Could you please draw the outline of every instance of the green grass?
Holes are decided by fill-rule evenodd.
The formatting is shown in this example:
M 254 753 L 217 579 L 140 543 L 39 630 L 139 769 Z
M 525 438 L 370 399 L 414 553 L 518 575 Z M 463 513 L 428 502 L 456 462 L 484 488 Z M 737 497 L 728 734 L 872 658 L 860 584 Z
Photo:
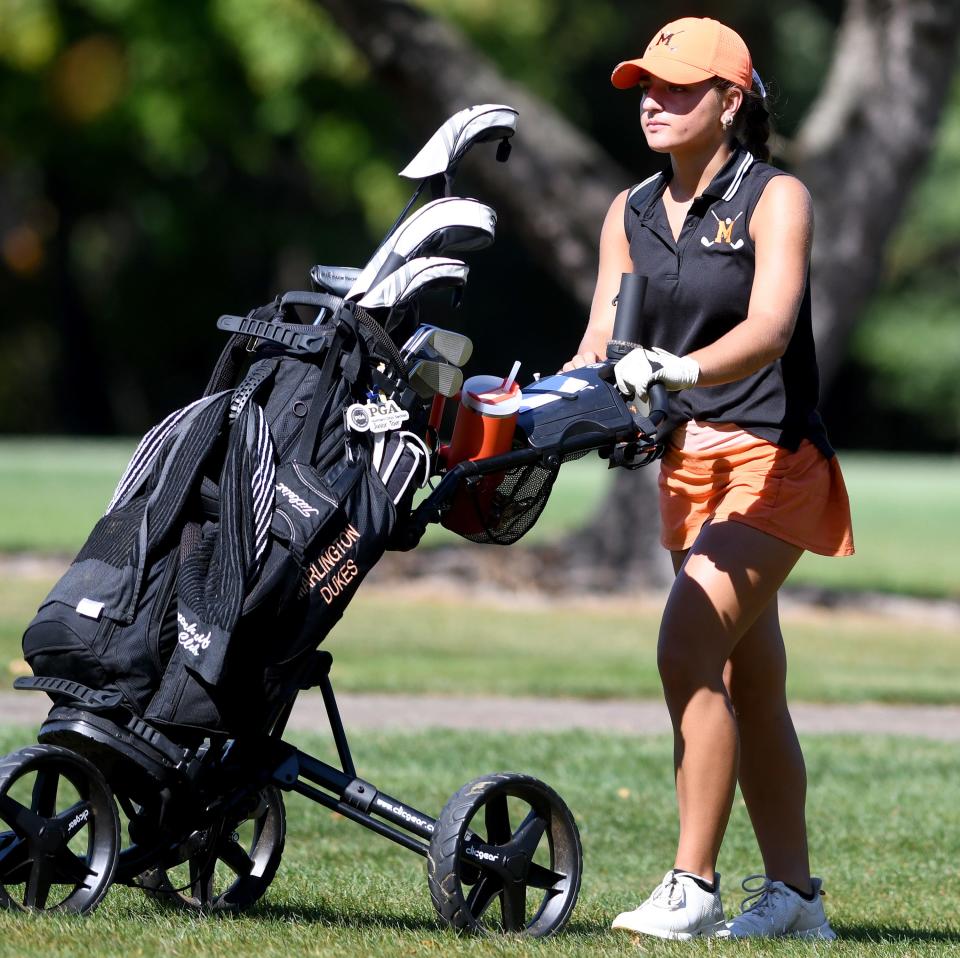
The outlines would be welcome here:
M 911 455 L 875 455 L 848 453 L 839 455 L 850 497 L 857 555 L 840 559 L 805 554 L 792 574 L 790 583 L 828 588 L 894 592 L 919 596 L 960 598 L 960 580 L 954 560 L 954 543 L 960 541 L 960 458 Z M 603 464 L 590 457 L 564 466 L 548 504 L 534 531 L 522 541 L 548 541 L 590 519 L 602 499 L 612 475 Z M 426 544 L 457 541 L 453 534 L 437 529 Z
M 952 544 L 960 540 L 960 457 L 842 454 L 841 458 L 852 503 L 857 556 L 840 560 L 805 555 L 794 572 L 791 582 L 824 587 L 890 591 L 930 597 L 960 597 L 960 580 L 949 560 Z M 0 552 L 23 551 L 70 554 L 76 552 L 106 505 L 134 444 L 134 440 L 7 439 L 0 439 Z M 565 465 L 543 516 L 524 542 L 543 542 L 559 536 L 587 520 L 600 503 L 611 477 L 604 464 L 591 457 Z M 424 545 L 461 541 L 443 529 L 431 529 Z
M 505 768 L 526 770 L 553 785 L 567 801 L 581 828 L 585 860 L 581 899 L 566 933 L 546 942 L 459 938 L 438 927 L 428 895 L 422 859 L 297 796 L 287 796 L 288 841 L 280 871 L 263 902 L 238 919 L 205 920 L 157 909 L 136 891 L 114 888 L 98 911 L 87 918 L 62 918 L 0 913 L 0 955 L 111 958 L 256 955 L 260 958 L 303 956 L 553 956 L 638 955 L 631 941 L 608 930 L 612 915 L 637 903 L 671 864 L 676 832 L 670 744 L 664 740 L 578 734 L 524 736 L 457 733 L 404 735 L 367 733 L 353 738 L 359 773 L 388 792 L 434 815 L 451 793 L 474 775 Z M 956 752 L 952 746 L 910 740 L 813 738 L 805 742 L 810 777 L 809 804 L 812 861 L 828 892 L 825 907 L 842 940 L 829 947 L 786 941 L 730 945 L 731 954 L 882 958 L 956 955 L 960 940 L 955 891 L 960 880 L 960 806 L 948 798 L 956 783 Z M 737 802 L 720 861 L 726 910 L 732 914 L 739 901 L 738 879 L 759 869 L 759 861 L 743 806 Z M 718 954 L 718 943 L 649 943 L 639 953 L 654 956 Z M 0 749 L 16 748 L 30 740 L 27 731 L 6 730 L 0 738 Z M 322 757 L 330 755 L 326 741 L 304 738 L 298 743 Z
M 791 577 L 791 582 L 836 588 L 871 589 L 927 596 L 960 598 L 960 576 L 957 571 L 956 543 L 960 541 L 960 457 L 941 457 L 841 454 L 841 460 L 851 501 L 857 555 L 836 560 L 805 553 Z
M 659 608 L 620 604 L 607 607 L 560 602 L 528 605 L 506 602 L 494 604 L 462 599 L 412 601 L 389 595 L 360 594 L 327 644 L 336 657 L 337 681 L 343 688 L 441 693 L 605 697 L 661 697 L 661 686 L 655 663 Z M 953 628 L 914 628 L 906 623 L 889 623 L 877 618 L 834 614 L 819 616 L 798 615 L 787 618 L 791 694 L 797 699 L 841 702 L 868 701 L 958 702 L 956 677 L 960 672 L 960 637 Z
M 660 697 L 661 691 L 654 661 L 659 607 L 620 602 L 473 600 L 457 594 L 412 597 L 368 587 L 361 590 L 324 646 L 334 653 L 337 688 L 342 690 L 396 692 L 603 697 Z M 960 668 L 960 635 L 949 625 L 892 620 L 857 613 L 788 611 L 784 618 L 790 663 L 790 693 L 799 700 L 838 702 L 883 701 L 888 702 L 957 703 Z M 21 634 L 52 583 L 52 577 L 0 578 L 0 670 L 19 660 Z
M 0 552 L 75 553 L 104 510 L 135 446 L 134 440 L 37 439 L 0 439 Z

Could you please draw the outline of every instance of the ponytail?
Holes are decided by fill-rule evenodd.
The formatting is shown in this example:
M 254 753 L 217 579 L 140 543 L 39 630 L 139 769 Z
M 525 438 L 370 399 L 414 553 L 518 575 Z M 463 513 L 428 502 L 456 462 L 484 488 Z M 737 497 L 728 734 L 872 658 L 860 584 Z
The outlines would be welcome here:
M 771 156 L 768 142 L 770 135 L 770 114 L 767 108 L 767 100 L 757 90 L 738 87 L 743 95 L 743 101 L 736 115 L 730 132 L 733 139 L 752 154 L 758 161 L 769 162 Z M 727 80 L 718 79 L 715 84 L 718 96 L 737 85 Z
M 736 116 L 732 132 L 740 142 L 758 161 L 769 162 L 770 152 L 768 141 L 770 134 L 770 115 L 766 107 L 765 100 L 755 90 L 747 90 L 745 94 L 744 102 Z

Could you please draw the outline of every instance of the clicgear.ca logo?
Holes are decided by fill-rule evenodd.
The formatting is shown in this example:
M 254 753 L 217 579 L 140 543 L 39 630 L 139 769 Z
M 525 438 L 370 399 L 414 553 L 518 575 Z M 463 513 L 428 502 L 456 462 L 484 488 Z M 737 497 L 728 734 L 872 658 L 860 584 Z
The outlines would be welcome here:
M 85 809 L 80 812 L 68 823 L 67 830 L 71 834 L 76 830 L 78 826 L 88 821 L 90 814 L 89 809 Z
M 499 860 L 500 856 L 496 854 L 491 853 L 468 846 L 464 853 L 479 860 L 494 862 Z

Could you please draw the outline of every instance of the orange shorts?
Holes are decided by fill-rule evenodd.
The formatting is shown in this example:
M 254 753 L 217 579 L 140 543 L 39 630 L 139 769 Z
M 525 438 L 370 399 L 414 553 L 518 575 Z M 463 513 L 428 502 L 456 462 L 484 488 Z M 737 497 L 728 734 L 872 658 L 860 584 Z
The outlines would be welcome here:
M 826 556 L 842 556 L 854 553 L 849 500 L 836 456 L 828 460 L 806 439 L 794 453 L 733 426 L 689 423 L 687 429 L 678 430 L 662 461 L 659 480 L 662 529 L 661 542 L 669 551 L 690 549 L 705 522 L 731 520 L 741 522 L 806 550 Z

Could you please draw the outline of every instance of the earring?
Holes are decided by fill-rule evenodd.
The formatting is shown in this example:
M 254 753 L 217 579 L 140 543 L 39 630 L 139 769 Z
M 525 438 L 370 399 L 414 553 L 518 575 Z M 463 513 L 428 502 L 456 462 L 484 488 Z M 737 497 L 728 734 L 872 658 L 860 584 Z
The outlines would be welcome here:
M 729 116 L 725 116 L 721 122 L 724 131 L 729 131 L 733 123 L 733 119 Z

